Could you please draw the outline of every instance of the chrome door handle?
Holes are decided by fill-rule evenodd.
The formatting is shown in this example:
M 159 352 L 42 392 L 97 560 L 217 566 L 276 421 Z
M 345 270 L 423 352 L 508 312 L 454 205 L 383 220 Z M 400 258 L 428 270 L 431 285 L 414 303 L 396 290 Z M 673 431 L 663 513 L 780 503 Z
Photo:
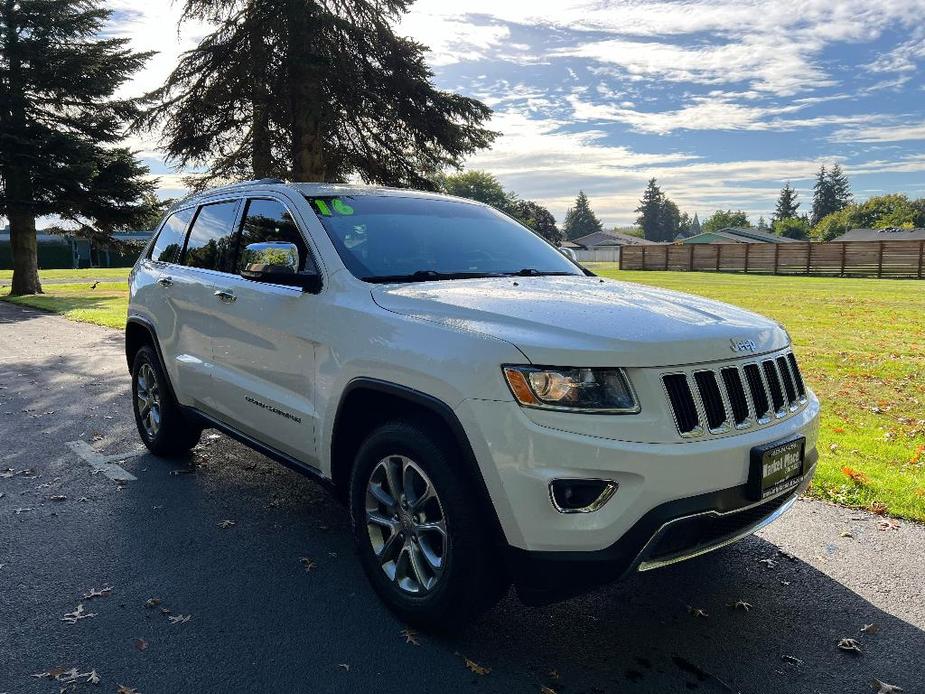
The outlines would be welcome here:
M 215 296 L 225 303 L 231 303 L 235 302 L 237 297 L 230 291 L 222 290 L 218 290 L 214 292 L 214 296 Z
M 156 281 L 160 284 L 165 287 L 170 287 L 173 283 L 172 277 L 166 276 Z

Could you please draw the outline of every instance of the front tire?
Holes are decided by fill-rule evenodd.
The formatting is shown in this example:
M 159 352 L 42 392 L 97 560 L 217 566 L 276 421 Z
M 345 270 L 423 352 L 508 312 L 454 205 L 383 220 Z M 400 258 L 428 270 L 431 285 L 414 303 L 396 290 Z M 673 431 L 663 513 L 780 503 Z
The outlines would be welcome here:
M 181 455 L 192 449 L 199 441 L 203 428 L 188 421 L 170 391 L 167 379 L 157 355 L 152 347 L 145 346 L 138 350 L 133 363 L 132 378 L 133 410 L 139 434 L 146 447 L 156 456 L 169 457 Z
M 374 429 L 358 451 L 351 477 L 350 501 L 354 537 L 364 570 L 379 596 L 405 622 L 426 628 L 452 629 L 494 605 L 509 585 L 504 567 L 473 494 L 473 483 L 461 472 L 457 453 L 443 442 L 447 439 L 426 424 L 399 420 Z

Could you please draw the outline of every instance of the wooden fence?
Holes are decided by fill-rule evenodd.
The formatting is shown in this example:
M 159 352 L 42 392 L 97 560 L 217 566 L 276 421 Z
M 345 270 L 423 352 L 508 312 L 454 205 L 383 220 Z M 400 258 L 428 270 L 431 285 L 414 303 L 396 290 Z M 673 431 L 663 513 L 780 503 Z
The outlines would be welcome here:
M 803 275 L 924 278 L 925 274 L 925 241 L 897 241 L 870 242 L 859 241 L 818 243 L 687 244 L 623 246 L 620 258 L 620 268 L 625 270 L 700 271 Z

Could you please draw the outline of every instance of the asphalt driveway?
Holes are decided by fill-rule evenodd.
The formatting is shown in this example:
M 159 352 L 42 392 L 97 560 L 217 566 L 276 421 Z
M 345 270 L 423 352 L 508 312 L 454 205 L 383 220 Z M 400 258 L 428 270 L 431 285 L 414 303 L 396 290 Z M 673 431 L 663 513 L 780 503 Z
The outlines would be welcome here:
M 925 528 L 912 523 L 891 524 L 872 514 L 801 500 L 783 519 L 758 535 L 725 550 L 601 589 L 591 595 L 542 609 L 523 608 L 514 595 L 456 636 L 403 635 L 404 627 L 376 600 L 353 554 L 345 511 L 322 487 L 211 431 L 187 461 L 164 461 L 142 452 L 130 413 L 130 387 L 119 333 L 0 303 L 0 692 L 116 691 L 120 685 L 142 692 L 556 692 L 562 694 L 602 692 L 870 692 L 873 677 L 904 688 L 906 693 L 925 692 Z M 861 653 L 838 649 L 844 638 L 856 639 Z

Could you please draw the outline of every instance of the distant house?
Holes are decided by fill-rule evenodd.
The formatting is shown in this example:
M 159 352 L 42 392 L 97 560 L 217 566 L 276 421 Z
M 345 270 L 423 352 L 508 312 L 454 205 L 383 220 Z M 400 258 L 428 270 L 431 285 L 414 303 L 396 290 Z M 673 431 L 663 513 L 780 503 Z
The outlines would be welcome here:
M 792 243 L 805 243 L 804 241 L 778 236 L 767 230 L 749 227 L 728 227 L 716 231 L 702 232 L 693 236 L 678 240 L 677 243 L 686 244 L 718 244 L 741 243 L 769 243 L 773 244 Z
M 40 230 L 37 234 L 38 258 L 38 268 L 44 269 L 103 267 L 128 267 L 134 263 L 141 249 L 151 237 L 152 231 L 135 231 L 117 232 L 113 234 L 114 238 L 128 245 L 118 250 L 108 245 L 102 245 L 88 239 L 75 237 L 69 234 L 51 234 Z M 0 269 L 12 269 L 12 262 L 9 228 L 0 229 Z
M 925 240 L 925 228 L 904 229 L 906 228 L 889 227 L 891 228 L 876 229 L 858 228 L 849 231 L 843 235 L 832 240 L 837 242 L 858 241 L 921 241 Z
M 580 261 L 618 262 L 621 246 L 655 245 L 655 242 L 642 238 L 614 231 L 600 231 L 571 240 L 572 247 Z

